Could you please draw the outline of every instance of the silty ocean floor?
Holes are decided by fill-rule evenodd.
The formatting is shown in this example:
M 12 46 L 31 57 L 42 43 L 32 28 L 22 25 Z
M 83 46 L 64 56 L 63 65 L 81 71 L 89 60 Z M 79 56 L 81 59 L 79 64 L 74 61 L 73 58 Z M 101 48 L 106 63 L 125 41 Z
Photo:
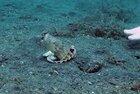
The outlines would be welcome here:
M 126 28 L 133 28 L 140 25 L 140 0 L 0 0 L 0 94 L 139 94 L 140 86 L 140 42 L 137 41 L 135 42 L 128 41 L 127 36 L 124 35 L 123 30 Z M 41 38 L 44 33 L 49 33 L 62 41 L 66 45 L 75 45 L 77 52 L 77 56 L 72 60 L 66 63 L 58 64 L 50 63 L 45 60 L 40 56 L 47 51 L 40 42 Z

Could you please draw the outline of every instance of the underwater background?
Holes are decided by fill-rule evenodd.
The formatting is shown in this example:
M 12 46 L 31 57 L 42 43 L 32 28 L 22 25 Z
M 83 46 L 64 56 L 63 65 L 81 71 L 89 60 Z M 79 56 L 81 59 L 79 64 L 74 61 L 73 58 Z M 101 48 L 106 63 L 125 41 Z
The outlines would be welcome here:
M 124 35 L 123 30 L 133 28 L 140 26 L 140 0 L 0 0 L 0 94 L 140 94 L 140 42 L 132 42 L 128 40 L 126 35 Z M 76 58 L 64 63 L 58 64 L 54 63 L 50 63 L 42 57 L 42 54 L 46 52 L 45 48 L 41 43 L 42 36 L 47 33 L 49 33 L 60 40 L 66 45 L 74 45 L 77 51 Z

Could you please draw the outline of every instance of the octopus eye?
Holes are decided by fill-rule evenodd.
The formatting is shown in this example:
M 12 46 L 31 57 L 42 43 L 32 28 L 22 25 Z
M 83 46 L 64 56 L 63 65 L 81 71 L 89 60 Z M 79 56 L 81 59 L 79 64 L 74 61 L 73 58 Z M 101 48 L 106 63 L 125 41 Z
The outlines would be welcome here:
M 70 52 L 72 52 L 73 53 L 75 49 L 72 49 L 71 47 Z

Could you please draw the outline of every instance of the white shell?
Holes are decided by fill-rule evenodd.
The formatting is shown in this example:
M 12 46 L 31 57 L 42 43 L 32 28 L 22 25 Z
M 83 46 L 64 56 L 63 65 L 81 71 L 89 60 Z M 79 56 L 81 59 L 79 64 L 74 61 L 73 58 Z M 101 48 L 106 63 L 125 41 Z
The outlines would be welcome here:
M 47 52 L 42 55 L 45 57 L 51 56 L 55 56 L 53 55 L 55 54 L 50 51 Z
M 48 56 L 47 59 L 48 61 L 53 63 L 56 59 L 56 57 L 52 56 Z

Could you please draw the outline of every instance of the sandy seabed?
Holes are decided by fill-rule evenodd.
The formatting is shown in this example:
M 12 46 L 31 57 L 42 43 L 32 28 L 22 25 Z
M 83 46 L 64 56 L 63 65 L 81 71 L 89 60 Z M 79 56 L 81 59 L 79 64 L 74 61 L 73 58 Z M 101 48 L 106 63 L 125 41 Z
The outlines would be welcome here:
M 139 94 L 140 88 L 140 42 L 134 42 L 128 41 L 127 37 L 123 33 L 123 29 L 128 28 L 133 28 L 140 25 L 140 8 L 137 6 L 140 6 L 140 1 L 138 0 L 71 0 L 0 0 L 0 94 Z M 44 52 L 45 54 L 46 50 L 40 42 L 41 39 L 44 33 L 50 33 L 55 37 L 59 39 L 66 45 L 75 45 L 77 52 L 77 56 L 72 60 L 68 62 L 60 64 L 55 64 L 47 62 L 44 58 L 41 57 Z

